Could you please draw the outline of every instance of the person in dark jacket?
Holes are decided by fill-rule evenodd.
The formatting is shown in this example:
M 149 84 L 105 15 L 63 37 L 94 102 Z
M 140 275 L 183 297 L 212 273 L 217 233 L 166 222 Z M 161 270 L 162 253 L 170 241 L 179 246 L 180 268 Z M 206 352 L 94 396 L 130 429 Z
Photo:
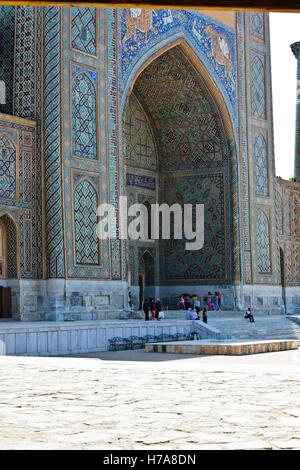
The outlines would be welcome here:
M 153 320 L 155 319 L 155 315 L 154 300 L 153 298 L 150 298 L 150 311 L 151 319 Z M 154 311 L 154 315 L 153 313 Z
M 160 321 L 159 318 L 159 313 L 162 309 L 161 303 L 159 298 L 158 298 L 155 303 L 155 306 L 156 318 L 159 322 Z
M 252 308 L 247 308 L 249 309 L 245 312 L 244 317 L 245 318 L 249 318 L 250 323 L 251 322 L 255 322 L 251 309 Z
M 207 323 L 207 311 L 205 307 L 204 307 L 202 311 L 203 322 Z
M 145 314 L 145 321 L 149 321 L 149 310 L 150 306 L 149 305 L 148 298 L 145 298 L 143 305 L 143 309 Z

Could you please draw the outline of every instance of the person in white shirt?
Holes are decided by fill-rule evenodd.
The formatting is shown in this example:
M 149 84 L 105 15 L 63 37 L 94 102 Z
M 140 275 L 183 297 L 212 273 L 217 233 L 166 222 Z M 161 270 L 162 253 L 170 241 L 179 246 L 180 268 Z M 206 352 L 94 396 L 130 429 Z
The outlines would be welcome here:
M 190 316 L 191 320 L 195 320 L 199 319 L 199 315 L 193 310 L 190 312 Z
M 194 302 L 194 307 L 199 317 L 200 307 L 200 301 L 199 297 L 196 297 L 196 298 Z

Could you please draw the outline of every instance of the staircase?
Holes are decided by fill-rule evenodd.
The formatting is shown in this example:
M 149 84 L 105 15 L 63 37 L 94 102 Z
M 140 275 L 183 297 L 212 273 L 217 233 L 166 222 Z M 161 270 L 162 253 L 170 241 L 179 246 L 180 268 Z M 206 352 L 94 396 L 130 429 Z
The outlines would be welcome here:
M 234 339 L 246 339 L 250 340 L 261 339 L 300 339 L 300 316 L 292 316 L 280 314 L 267 315 L 260 312 L 254 311 L 254 315 L 255 323 L 250 323 L 248 319 L 243 318 L 243 312 L 239 311 L 208 311 L 208 326 L 214 327 L 222 333 L 230 336 Z M 165 320 L 185 320 L 185 311 L 181 310 L 165 310 Z M 136 312 L 136 316 L 144 319 L 144 312 Z
M 219 330 L 223 333 L 230 334 L 233 339 L 247 339 L 251 340 L 258 339 L 270 340 L 275 339 L 300 339 L 300 324 L 297 324 L 291 321 L 288 316 L 282 315 L 255 316 L 255 323 L 250 323 L 248 319 L 244 319 L 241 315 L 238 317 L 218 317 L 208 318 L 208 324 Z

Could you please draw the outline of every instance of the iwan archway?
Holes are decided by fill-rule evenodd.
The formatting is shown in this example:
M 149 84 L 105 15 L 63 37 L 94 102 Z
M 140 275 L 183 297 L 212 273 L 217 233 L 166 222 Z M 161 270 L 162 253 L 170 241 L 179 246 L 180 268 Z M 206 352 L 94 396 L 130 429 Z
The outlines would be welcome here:
M 145 201 L 171 204 L 204 204 L 204 247 L 199 250 L 185 250 L 186 240 L 158 240 L 129 240 L 129 257 L 133 295 L 139 298 L 138 275 L 139 253 L 150 248 L 155 267 L 155 294 L 171 308 L 176 305 L 177 296 L 184 291 L 201 295 L 208 290 L 217 290 L 221 286 L 230 287 L 239 282 L 239 250 L 238 227 L 232 214 L 238 214 L 237 199 L 237 168 L 235 150 L 235 141 L 230 118 L 219 90 L 203 65 L 184 40 L 179 40 L 163 49 L 144 65 L 133 81 L 125 106 L 123 126 L 124 149 L 126 162 L 126 187 L 129 204 Z

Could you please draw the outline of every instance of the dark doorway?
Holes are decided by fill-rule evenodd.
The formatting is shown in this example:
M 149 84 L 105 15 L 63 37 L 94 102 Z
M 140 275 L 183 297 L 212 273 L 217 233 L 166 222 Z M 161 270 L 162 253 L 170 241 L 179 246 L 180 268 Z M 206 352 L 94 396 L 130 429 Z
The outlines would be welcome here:
M 0 286 L 0 318 L 11 318 L 11 288 L 9 287 L 4 287 Z
M 145 274 L 140 274 L 138 275 L 139 285 L 139 309 L 141 310 L 142 308 L 144 297 L 145 278 Z
M 147 251 L 145 251 L 139 261 L 139 276 L 140 298 L 140 308 L 142 308 L 142 304 L 145 297 L 154 297 L 155 273 L 155 265 L 154 260 L 151 254 Z M 140 275 L 143 279 L 143 281 L 140 281 Z M 143 283 L 141 287 L 141 282 Z

